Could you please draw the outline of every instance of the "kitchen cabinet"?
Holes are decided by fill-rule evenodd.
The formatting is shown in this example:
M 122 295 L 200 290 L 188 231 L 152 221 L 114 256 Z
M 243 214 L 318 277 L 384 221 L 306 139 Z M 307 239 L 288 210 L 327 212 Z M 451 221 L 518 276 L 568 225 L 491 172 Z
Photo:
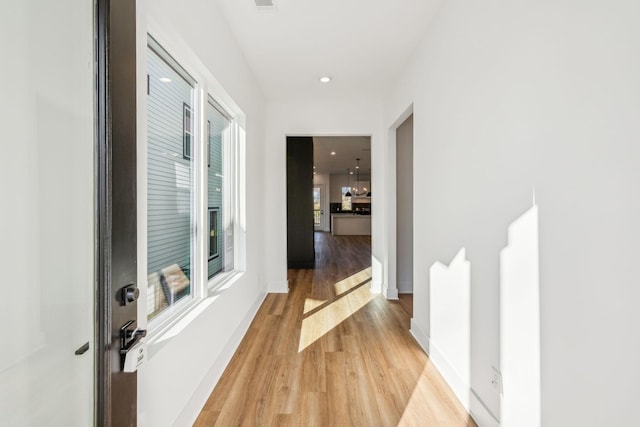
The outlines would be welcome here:
M 332 226 L 332 235 L 371 235 L 371 215 L 339 214 L 332 214 L 331 216 Z

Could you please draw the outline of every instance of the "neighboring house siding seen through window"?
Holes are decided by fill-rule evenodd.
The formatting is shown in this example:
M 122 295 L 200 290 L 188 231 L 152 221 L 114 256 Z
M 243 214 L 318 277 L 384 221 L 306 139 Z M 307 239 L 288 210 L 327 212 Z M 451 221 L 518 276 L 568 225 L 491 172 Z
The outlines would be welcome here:
M 207 94 L 207 76 L 199 82 L 153 39 L 149 37 L 147 56 L 147 296 L 148 318 L 161 329 L 164 324 L 187 310 L 210 291 L 230 279 L 235 267 L 234 254 L 237 196 L 236 164 L 238 147 L 236 143 L 238 123 L 214 97 Z
M 227 114 L 210 98 L 207 105 L 208 135 L 208 208 L 209 212 L 208 273 L 209 279 L 221 271 L 228 271 L 233 269 L 233 239 L 230 204 L 226 203 L 225 209 L 222 208 L 229 195 L 227 190 L 230 176 L 225 171 L 225 155 L 230 151 L 230 120 Z M 216 248 L 211 248 L 212 244 L 216 245 Z
M 191 278 L 193 238 L 192 228 L 193 182 L 194 159 L 192 155 L 192 141 L 193 117 L 190 106 L 193 102 L 195 82 L 186 75 L 159 46 L 150 43 L 147 56 L 148 83 L 147 110 L 147 151 L 148 185 L 147 224 L 148 316 L 153 317 L 181 299 L 190 296 L 192 287 Z

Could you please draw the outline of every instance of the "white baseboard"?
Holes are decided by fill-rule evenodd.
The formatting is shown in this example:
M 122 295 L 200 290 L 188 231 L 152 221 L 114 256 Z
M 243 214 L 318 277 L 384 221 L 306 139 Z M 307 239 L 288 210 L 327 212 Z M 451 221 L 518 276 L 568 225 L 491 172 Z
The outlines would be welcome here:
M 412 318 L 410 324 L 410 332 L 412 335 L 427 354 L 430 354 L 429 346 L 430 342 L 427 334 L 423 332 L 417 324 L 414 318 Z
M 397 289 L 393 289 L 387 288 L 384 293 L 385 297 L 389 300 L 398 300 L 398 291 Z
M 469 412 L 471 416 L 479 427 L 500 427 L 500 423 L 489 410 L 483 402 L 477 395 L 473 390 L 471 390 L 470 399 L 470 408 Z
M 403 293 L 413 293 L 413 283 L 411 282 L 399 282 L 397 286 L 398 286 L 398 292 L 402 294 Z
M 267 295 L 266 293 L 258 297 L 230 338 L 220 354 L 211 367 L 173 424 L 175 426 L 187 426 L 193 425 L 210 395 L 223 373 L 245 335 L 252 321 Z
M 447 356 L 442 352 L 434 342 L 430 340 L 429 343 L 429 356 L 434 365 L 441 374 L 458 399 L 469 413 L 470 409 L 470 386 L 467 380 L 460 376 L 459 372 L 457 370 L 449 360 Z
M 411 319 L 411 333 L 418 343 L 429 356 L 431 361 L 450 387 L 460 402 L 478 425 L 480 427 L 499 427 L 500 423 L 487 408 L 482 401 L 470 387 L 470 385 L 460 377 L 456 370 L 449 362 L 447 358 L 430 339 L 428 335 L 421 329 L 413 319 Z
M 289 291 L 289 282 L 287 279 L 286 281 L 278 283 L 272 283 L 267 285 L 267 292 L 270 293 L 288 293 Z
M 391 300 L 397 300 L 398 298 L 398 293 L 397 289 L 393 288 L 390 288 L 387 283 L 382 283 L 380 287 L 380 292 L 386 299 Z

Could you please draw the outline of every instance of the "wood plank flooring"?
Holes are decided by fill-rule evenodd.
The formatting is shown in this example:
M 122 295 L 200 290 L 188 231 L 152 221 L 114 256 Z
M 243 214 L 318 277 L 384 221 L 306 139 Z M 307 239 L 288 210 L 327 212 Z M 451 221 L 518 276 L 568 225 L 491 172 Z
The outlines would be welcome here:
M 399 303 L 411 318 L 413 315 L 413 294 L 407 293 L 402 293 L 398 295 L 398 303 Z
M 370 236 L 332 236 L 327 233 L 316 233 L 316 270 L 289 270 L 290 294 L 269 294 L 261 307 L 239 347 L 196 421 L 195 426 L 317 426 L 321 427 L 374 426 L 476 426 L 425 354 L 409 334 L 409 316 L 401 306 L 369 292 L 371 252 Z

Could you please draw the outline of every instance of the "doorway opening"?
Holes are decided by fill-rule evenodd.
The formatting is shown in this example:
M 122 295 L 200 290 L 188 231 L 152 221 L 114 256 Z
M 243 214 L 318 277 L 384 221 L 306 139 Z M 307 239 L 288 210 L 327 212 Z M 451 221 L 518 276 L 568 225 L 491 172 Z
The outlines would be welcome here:
M 287 249 L 289 277 L 298 277 L 301 269 L 314 269 L 313 280 L 319 286 L 327 286 L 327 293 L 319 291 L 323 297 L 331 297 L 329 290 L 335 282 L 371 267 L 371 208 L 373 196 L 371 185 L 371 138 L 367 136 L 321 136 L 317 137 L 287 137 Z M 289 280 L 293 287 L 296 280 Z
M 412 317 L 413 313 L 413 183 L 413 113 L 396 129 L 396 256 L 396 281 L 400 303 Z
M 314 186 L 324 186 L 326 190 L 321 196 L 321 221 L 324 227 L 320 227 L 315 231 L 322 231 L 337 235 L 371 235 L 370 216 L 372 212 L 371 206 L 373 195 L 371 187 L 371 138 L 367 136 L 332 136 L 330 137 L 313 137 L 313 180 Z M 355 216 L 352 221 L 348 223 L 343 219 Z

